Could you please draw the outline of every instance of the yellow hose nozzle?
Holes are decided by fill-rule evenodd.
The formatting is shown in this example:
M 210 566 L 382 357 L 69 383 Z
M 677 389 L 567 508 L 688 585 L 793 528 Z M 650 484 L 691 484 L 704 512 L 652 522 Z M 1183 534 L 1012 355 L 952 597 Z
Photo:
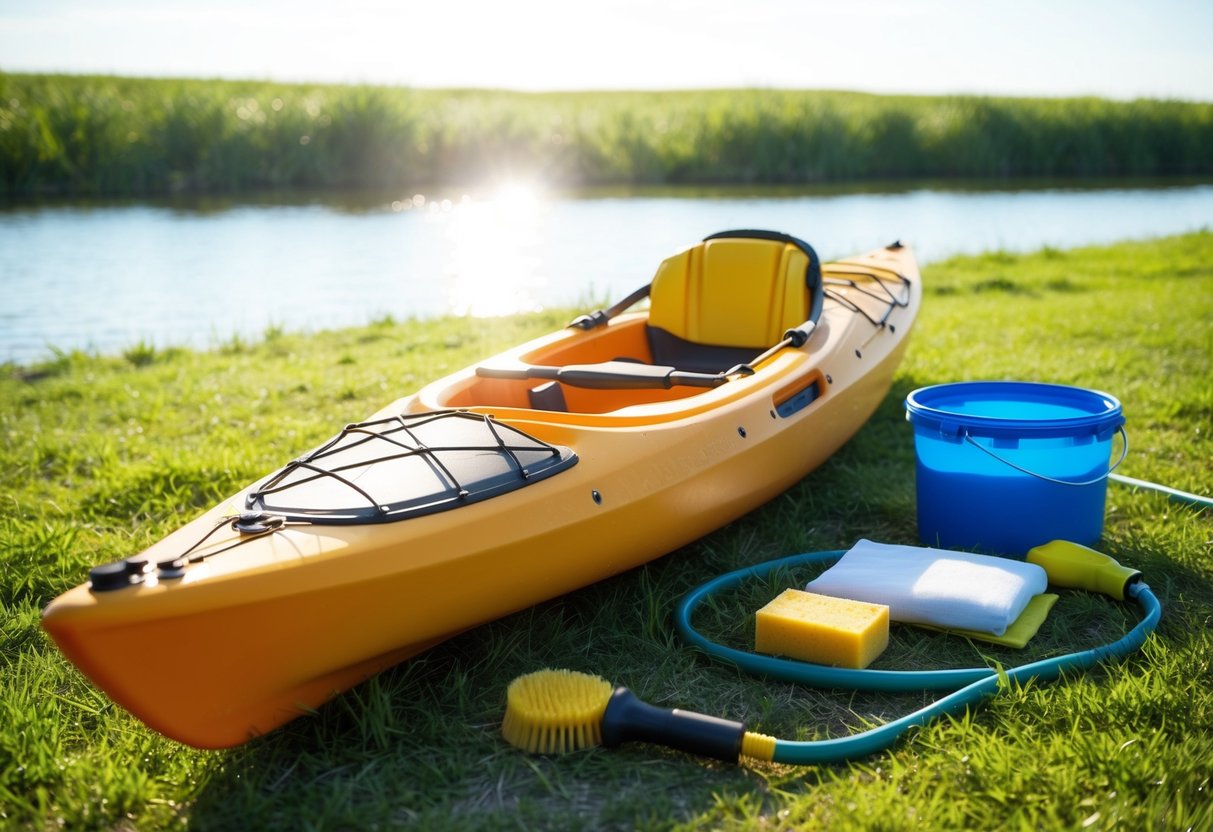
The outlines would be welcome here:
M 1141 576 L 1140 571 L 1121 565 L 1109 556 L 1082 545 L 1063 540 L 1057 540 L 1032 548 L 1025 557 L 1027 561 L 1038 565 L 1045 569 L 1050 584 L 1058 587 L 1081 589 L 1104 594 L 1118 600 L 1124 600 L 1126 587 Z

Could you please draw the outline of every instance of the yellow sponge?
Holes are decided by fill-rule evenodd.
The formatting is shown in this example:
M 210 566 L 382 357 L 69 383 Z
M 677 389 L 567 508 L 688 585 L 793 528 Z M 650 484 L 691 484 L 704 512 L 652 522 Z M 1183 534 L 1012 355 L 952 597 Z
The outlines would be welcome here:
M 865 668 L 887 647 L 889 638 L 889 610 L 887 606 L 815 594 L 795 589 L 787 589 L 756 613 L 756 651 L 764 653 L 782 655 L 810 662 L 853 668 Z

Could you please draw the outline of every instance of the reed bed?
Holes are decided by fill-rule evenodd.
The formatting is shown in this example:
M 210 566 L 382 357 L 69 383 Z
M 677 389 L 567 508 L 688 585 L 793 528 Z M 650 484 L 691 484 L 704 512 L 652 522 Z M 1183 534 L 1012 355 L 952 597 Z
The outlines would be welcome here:
M 475 182 L 494 177 L 531 176 L 559 185 L 646 184 L 792 184 L 902 178 L 1140 177 L 1203 176 L 1213 173 L 1213 103 L 1149 100 L 1118 102 L 1094 98 L 1042 99 L 967 96 L 921 97 L 771 89 L 656 92 L 525 93 L 484 90 L 429 90 L 393 87 L 0 73 L 0 197 L 58 194 L 110 196 L 284 188 L 387 188 Z

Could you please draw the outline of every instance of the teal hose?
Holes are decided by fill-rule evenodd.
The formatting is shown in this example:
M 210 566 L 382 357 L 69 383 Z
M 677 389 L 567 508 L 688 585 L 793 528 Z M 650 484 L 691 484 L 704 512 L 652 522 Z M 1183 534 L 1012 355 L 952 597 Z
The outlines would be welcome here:
M 1136 489 L 1150 490 L 1166 495 L 1173 501 L 1208 508 L 1213 508 L 1213 499 L 1207 497 L 1161 485 L 1157 483 L 1138 479 L 1118 474 L 1108 474 L 1109 479 Z
M 948 690 L 952 692 L 921 709 L 893 721 L 861 733 L 842 738 L 803 742 L 776 740 L 773 761 L 799 765 L 836 762 L 870 754 L 888 748 L 904 731 L 978 702 L 998 691 L 1002 679 L 1022 683 L 1030 679 L 1051 680 L 1068 671 L 1085 669 L 1105 660 L 1123 657 L 1140 648 L 1161 617 L 1161 605 L 1146 584 L 1137 580 L 1126 592 L 1143 609 L 1144 616 L 1133 629 L 1117 641 L 1096 648 L 1026 664 L 1000 672 L 988 667 L 923 671 L 890 671 L 845 669 L 755 654 L 726 647 L 704 637 L 691 624 L 692 615 L 699 604 L 714 594 L 735 587 L 743 581 L 763 577 L 782 567 L 832 563 L 842 556 L 842 551 L 826 551 L 791 556 L 727 573 L 696 588 L 681 600 L 675 612 L 677 628 L 685 639 L 708 654 L 754 674 L 815 686 L 885 691 Z

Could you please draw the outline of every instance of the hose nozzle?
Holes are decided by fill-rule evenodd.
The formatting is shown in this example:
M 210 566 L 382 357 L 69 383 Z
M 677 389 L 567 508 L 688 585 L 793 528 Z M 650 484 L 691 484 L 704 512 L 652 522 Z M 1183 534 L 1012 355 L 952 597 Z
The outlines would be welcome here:
M 1066 540 L 1056 540 L 1030 549 L 1025 560 L 1045 568 L 1050 584 L 1058 587 L 1081 589 L 1104 594 L 1118 600 L 1124 600 L 1127 587 L 1141 577 L 1141 571 L 1121 565 L 1111 557 L 1087 547 Z

